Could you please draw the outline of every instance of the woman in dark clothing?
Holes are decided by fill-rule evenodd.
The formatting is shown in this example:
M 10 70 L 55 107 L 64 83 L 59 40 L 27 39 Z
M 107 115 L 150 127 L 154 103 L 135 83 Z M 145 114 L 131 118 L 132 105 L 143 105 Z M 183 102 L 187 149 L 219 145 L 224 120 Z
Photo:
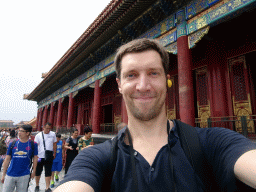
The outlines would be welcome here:
M 67 154 L 66 159 L 65 170 L 65 174 L 66 174 L 72 162 L 77 155 L 78 153 L 79 148 L 78 147 L 78 130 L 76 129 L 75 128 L 72 132 L 72 136 L 68 138 L 67 139 L 65 145 L 65 149 L 67 149 L 66 154 Z

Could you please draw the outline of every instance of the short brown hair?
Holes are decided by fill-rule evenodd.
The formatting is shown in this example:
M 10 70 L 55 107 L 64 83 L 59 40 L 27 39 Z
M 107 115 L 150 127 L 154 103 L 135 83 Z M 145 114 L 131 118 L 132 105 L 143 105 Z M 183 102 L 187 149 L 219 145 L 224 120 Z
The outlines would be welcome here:
M 31 134 L 32 130 L 32 126 L 28 124 L 24 124 L 26 125 L 22 125 L 21 128 L 23 128 L 26 132 L 30 132 Z
M 115 67 L 117 78 L 120 78 L 121 68 L 121 61 L 124 55 L 128 53 L 137 53 L 142 52 L 148 50 L 153 50 L 157 51 L 160 55 L 162 60 L 163 67 L 166 75 L 167 75 L 169 66 L 169 56 L 167 52 L 163 46 L 159 44 L 159 42 L 155 40 L 151 39 L 143 38 L 142 39 L 138 39 L 128 42 L 130 43 L 125 44 L 118 48 L 117 53 L 114 60 Z

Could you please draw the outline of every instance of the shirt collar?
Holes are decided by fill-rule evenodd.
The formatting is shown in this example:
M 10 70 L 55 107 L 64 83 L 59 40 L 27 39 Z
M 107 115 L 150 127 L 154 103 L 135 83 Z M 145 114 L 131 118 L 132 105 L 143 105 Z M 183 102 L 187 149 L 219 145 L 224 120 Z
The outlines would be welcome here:
M 172 132 L 175 136 L 175 137 L 179 138 L 177 130 L 177 126 L 176 122 L 172 120 L 173 124 L 174 125 L 169 134 L 169 136 Z M 122 137 L 122 140 L 124 136 L 127 128 L 127 126 L 125 126 L 125 127 L 121 129 L 118 133 L 118 139 L 119 141 Z
M 118 133 L 118 140 L 119 140 L 124 137 L 127 127 L 126 125 L 125 127 L 121 129 Z
M 179 138 L 177 130 L 177 125 L 175 121 L 173 119 L 172 121 L 174 125 L 170 132 L 171 133 L 172 133 L 178 138 Z

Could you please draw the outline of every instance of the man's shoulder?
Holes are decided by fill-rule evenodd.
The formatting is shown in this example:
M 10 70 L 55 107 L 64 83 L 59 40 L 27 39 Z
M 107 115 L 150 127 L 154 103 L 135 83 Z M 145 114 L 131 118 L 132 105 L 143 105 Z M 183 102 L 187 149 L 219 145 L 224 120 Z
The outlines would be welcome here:
M 42 132 L 38 132 L 36 135 L 34 140 L 37 142 L 40 140 L 42 140 Z
M 196 127 L 191 126 L 182 122 L 175 121 L 175 123 L 179 124 L 179 125 L 183 126 L 187 125 L 187 129 L 185 130 L 189 131 L 190 129 L 190 128 L 197 132 L 197 136 L 200 140 L 201 142 L 205 144 L 208 143 L 215 143 L 215 145 L 218 141 L 221 142 L 224 140 L 222 139 L 226 140 L 231 141 L 229 140 L 237 139 L 246 140 L 246 138 L 242 135 L 234 131 L 227 128 L 219 127 L 202 128 Z M 193 133 L 193 131 L 190 131 L 189 134 L 195 137 L 195 136 Z
M 112 147 L 112 141 L 110 140 L 108 140 L 104 142 L 90 147 L 83 150 L 81 151 L 85 151 L 86 154 L 90 153 L 96 155 L 96 156 L 100 156 L 108 158 L 110 155 L 110 154 Z
M 219 127 L 202 128 L 195 127 L 195 128 L 197 131 L 199 135 L 200 136 L 204 136 L 208 137 L 213 136 L 228 135 L 227 134 L 233 137 L 236 136 L 241 137 L 239 136 L 243 137 L 242 135 L 234 131 L 227 128 Z
M 50 135 L 54 135 L 55 136 L 56 135 L 55 132 L 51 131 L 49 133 Z
M 41 137 L 42 136 L 42 132 L 38 132 L 35 137 Z
M 214 127 L 210 128 L 195 128 L 197 129 L 199 138 L 202 144 L 206 150 L 210 149 L 223 150 L 229 148 L 227 149 L 233 148 L 231 149 L 243 151 L 245 147 L 246 148 L 254 148 L 253 145 L 252 141 L 245 137 L 241 134 L 235 131 L 231 130 L 227 128 L 217 127 Z

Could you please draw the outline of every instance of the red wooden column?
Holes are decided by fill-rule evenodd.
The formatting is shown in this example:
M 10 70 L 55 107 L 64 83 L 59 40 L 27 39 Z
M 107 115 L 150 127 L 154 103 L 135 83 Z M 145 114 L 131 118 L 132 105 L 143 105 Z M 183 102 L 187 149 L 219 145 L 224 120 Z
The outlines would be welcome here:
M 74 102 L 73 93 L 70 93 L 69 96 L 69 102 L 68 111 L 68 115 L 67 128 L 71 128 L 73 124 L 73 120 L 74 108 Z
M 37 112 L 36 126 L 36 130 L 38 131 L 39 120 L 40 110 L 39 108 Z
M 100 105 L 101 93 L 99 85 L 99 80 L 97 80 L 95 81 L 94 98 L 93 111 L 92 128 L 94 133 L 100 133 L 100 107 L 101 107 Z
M 41 125 L 42 127 L 42 108 L 40 108 L 39 111 L 38 124 L 38 131 L 41 131 L 42 130 Z
M 42 131 L 42 125 L 43 127 L 42 121 L 43 123 L 43 108 L 41 108 L 40 121 L 40 127 L 39 131 Z
M 122 97 L 121 110 L 122 122 L 126 123 L 127 125 L 128 123 L 128 117 L 125 103 L 123 98 Z
M 186 31 L 185 10 L 180 10 L 177 14 L 177 19 L 179 24 L 177 27 L 177 44 L 178 66 L 178 70 L 179 92 L 179 99 L 180 117 L 181 121 L 182 121 L 193 126 L 195 126 L 195 119 L 194 98 L 193 82 L 192 69 L 192 64 L 191 53 L 189 48 L 187 32 Z
M 229 116 L 229 109 L 227 92 L 228 92 L 226 88 L 227 87 L 226 76 L 228 74 L 228 70 L 226 61 L 225 50 L 224 50 L 222 45 L 220 45 L 216 42 L 209 42 L 207 46 L 208 48 L 206 54 L 208 57 L 208 69 L 210 81 L 210 85 L 209 89 L 210 93 L 212 99 L 210 100 L 211 108 L 211 115 L 214 117 L 222 117 Z M 232 115 L 231 113 L 230 116 Z
M 54 115 L 53 121 L 53 125 L 56 129 L 57 125 L 57 109 L 55 105 L 54 109 L 54 113 L 53 117 Z
M 78 111 L 77 120 L 77 124 L 82 124 L 82 103 L 79 103 L 78 106 Z
M 50 106 L 50 116 L 49 121 L 52 125 L 53 127 L 54 119 L 54 102 L 52 102 Z
M 63 98 L 60 98 L 58 102 L 59 102 L 58 105 L 57 120 L 56 130 L 58 131 L 59 128 L 62 127 L 62 112 L 63 108 L 62 101 Z
M 78 104 L 78 108 L 77 123 L 76 127 L 78 130 L 80 135 L 85 134 L 83 133 L 82 124 L 82 109 L 83 111 L 82 107 L 82 103 L 80 103 Z
M 42 125 L 43 125 L 44 127 L 47 122 L 48 108 L 47 104 L 44 108 L 43 121 Z

